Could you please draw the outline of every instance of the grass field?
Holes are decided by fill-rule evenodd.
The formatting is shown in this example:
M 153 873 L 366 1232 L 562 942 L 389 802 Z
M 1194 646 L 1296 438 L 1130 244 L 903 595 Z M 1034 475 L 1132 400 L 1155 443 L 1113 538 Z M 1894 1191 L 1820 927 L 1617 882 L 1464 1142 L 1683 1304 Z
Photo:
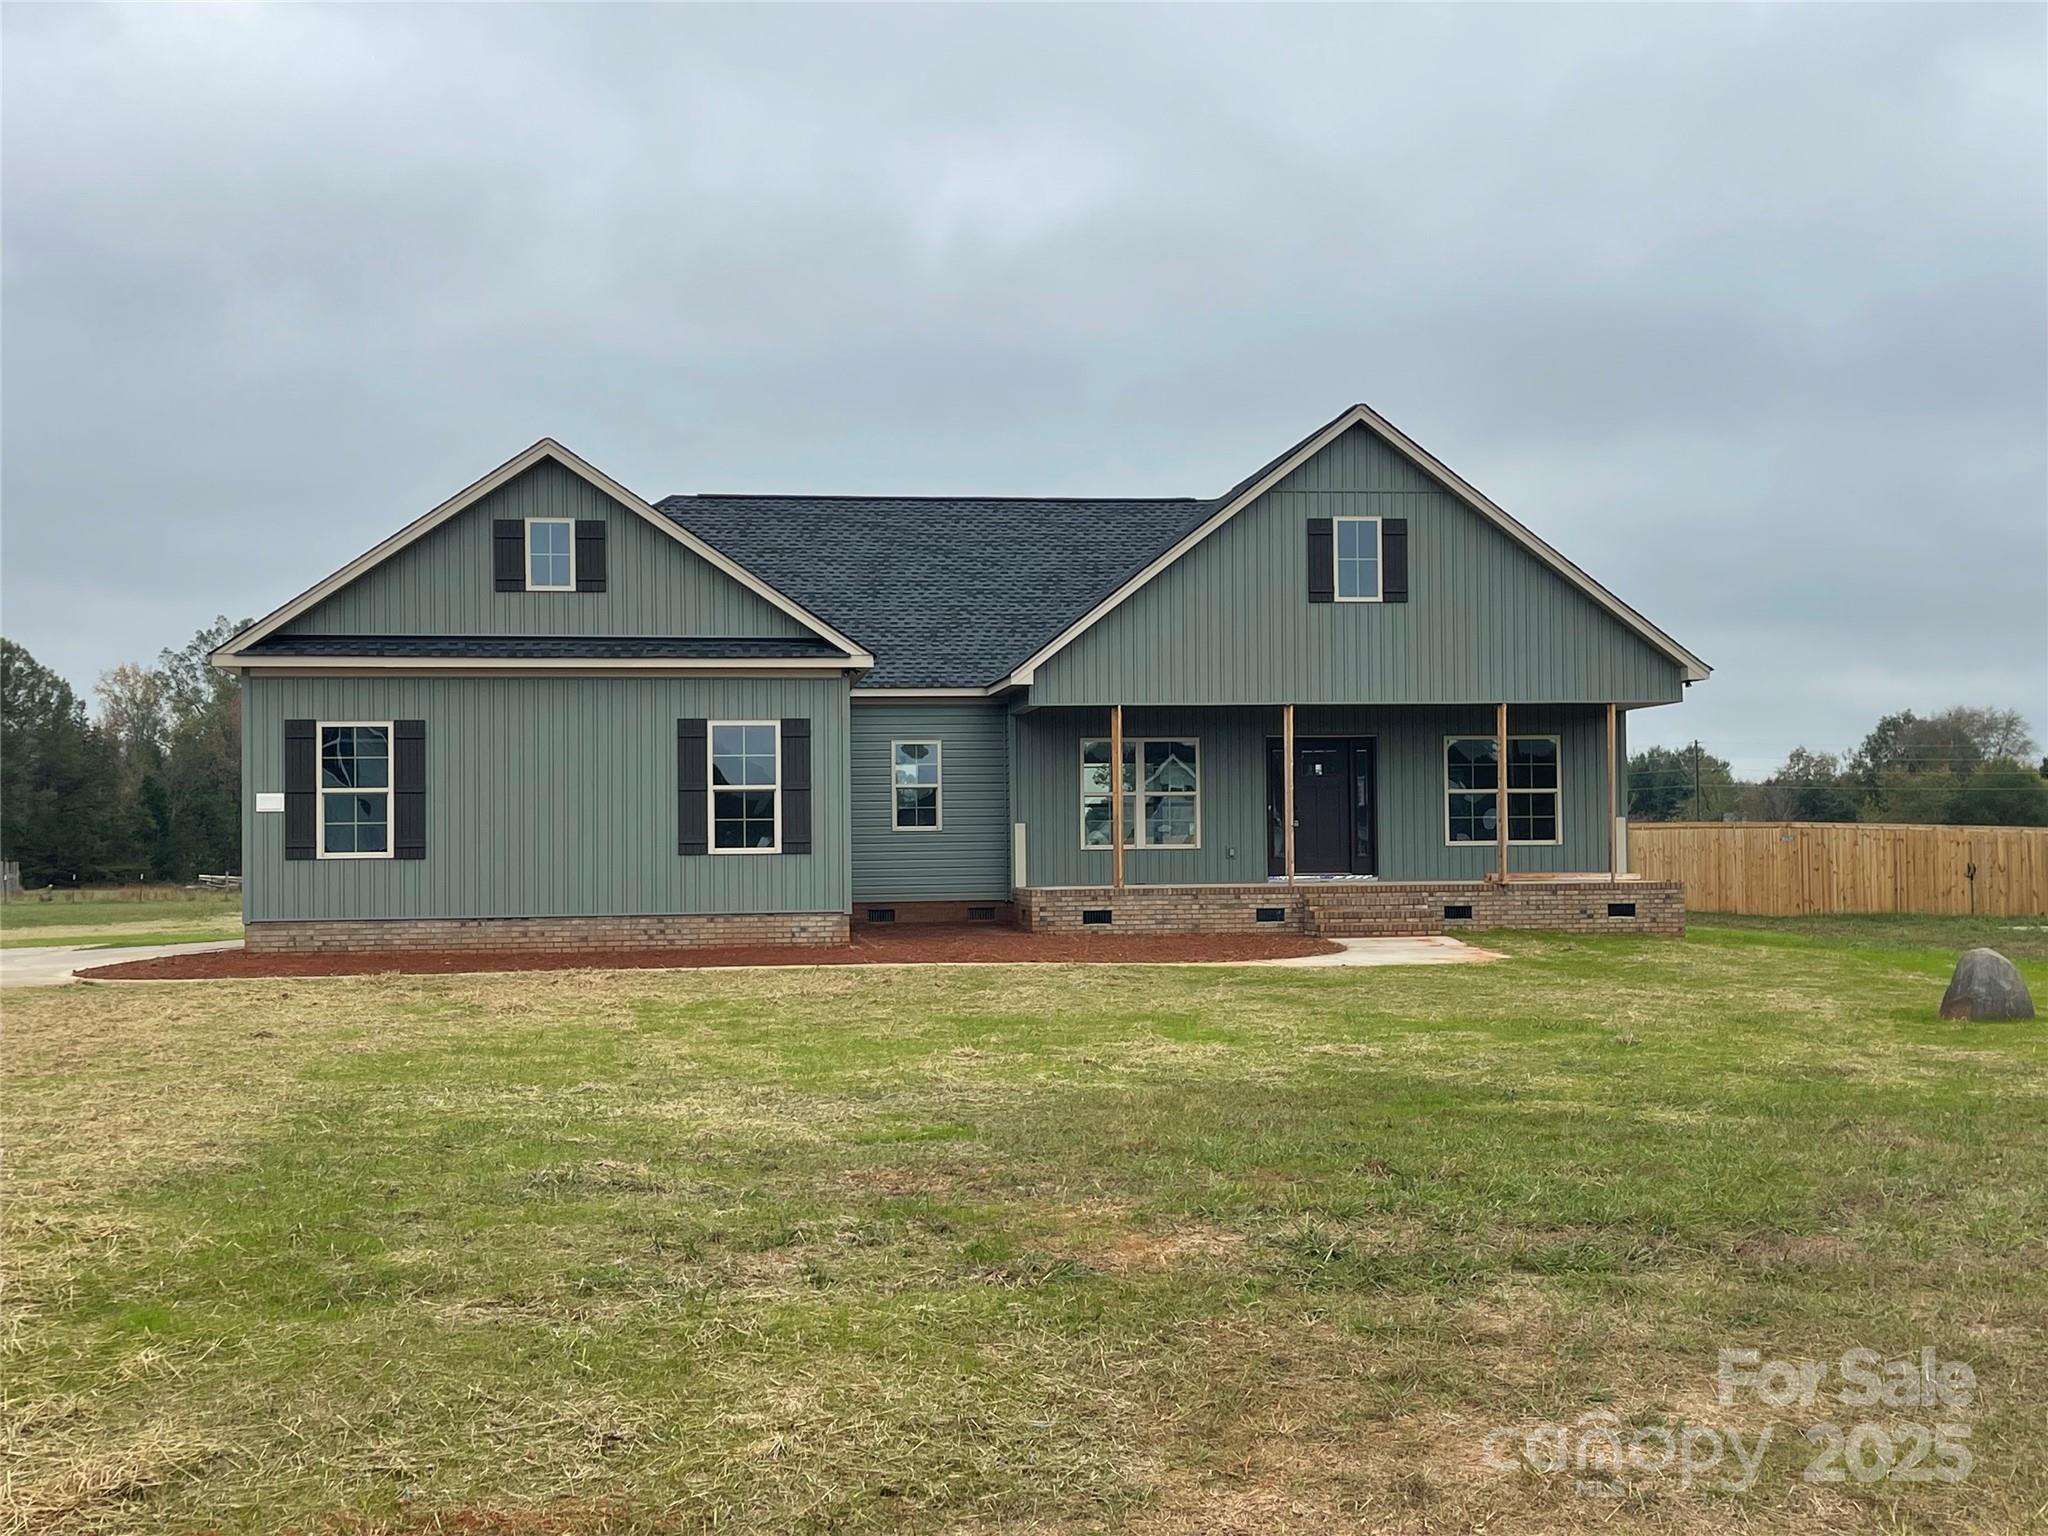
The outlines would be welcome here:
M 241 893 L 202 891 L 167 886 L 34 893 L 0 903 L 0 948 L 87 945 L 113 947 L 231 939 L 241 937 Z
M 1495 966 L 1370 971 L 1088 969 L 562 974 L 70 989 L 8 994 L 3 1058 L 10 1153 L 5 1499 L 20 1531 L 910 1532 L 2025 1531 L 2048 1515 L 2048 1037 L 2042 1025 L 1937 1023 L 1954 933 L 1862 935 L 1781 925 L 1700 926 L 1684 943 L 1502 934 Z M 1962 1409 L 1720 1406 L 1717 1351 L 1831 1361 L 1854 1347 L 1967 1361 L 1979 1384 Z M 1652 1470 L 1539 1472 L 1489 1453 L 1489 1432 L 1576 1424 L 1596 1413 L 1632 1430 L 1777 1426 L 1748 1492 Z M 1963 1420 L 1976 1466 L 1962 1482 L 1805 1482 L 1811 1424 Z

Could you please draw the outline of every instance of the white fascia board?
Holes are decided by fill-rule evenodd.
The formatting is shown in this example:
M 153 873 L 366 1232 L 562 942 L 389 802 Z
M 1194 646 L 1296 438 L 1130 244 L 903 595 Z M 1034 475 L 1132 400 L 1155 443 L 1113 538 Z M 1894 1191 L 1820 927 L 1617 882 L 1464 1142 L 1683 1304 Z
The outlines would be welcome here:
M 849 653 L 845 665 L 873 665 L 863 648 L 678 524 L 552 438 L 543 438 L 217 648 L 208 658 L 218 665 L 239 664 L 244 651 L 399 551 L 546 459 L 556 462 L 641 517 L 645 521 L 818 636 Z

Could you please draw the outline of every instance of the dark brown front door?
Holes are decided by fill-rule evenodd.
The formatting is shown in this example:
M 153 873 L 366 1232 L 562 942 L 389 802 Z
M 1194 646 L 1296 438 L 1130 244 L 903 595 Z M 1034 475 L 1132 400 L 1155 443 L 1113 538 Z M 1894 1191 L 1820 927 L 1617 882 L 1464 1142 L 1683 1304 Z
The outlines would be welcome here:
M 1294 768 L 1295 806 L 1295 871 L 1300 874 L 1370 874 L 1375 872 L 1373 746 L 1370 740 L 1313 738 L 1297 740 Z M 1283 792 L 1280 777 L 1281 744 L 1269 741 L 1269 873 L 1284 873 Z

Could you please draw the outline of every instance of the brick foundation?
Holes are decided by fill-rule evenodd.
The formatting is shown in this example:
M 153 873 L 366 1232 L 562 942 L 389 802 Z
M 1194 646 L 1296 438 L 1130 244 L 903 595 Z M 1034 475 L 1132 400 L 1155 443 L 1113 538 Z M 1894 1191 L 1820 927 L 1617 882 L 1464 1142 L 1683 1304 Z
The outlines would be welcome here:
M 848 917 L 842 913 L 781 913 L 453 919 L 301 920 L 250 922 L 244 929 L 245 948 L 255 952 L 368 952 L 402 950 L 634 950 L 768 944 L 842 945 L 848 942 Z
M 1344 882 L 1215 886 L 1031 889 L 1015 893 L 1020 924 L 1028 930 L 1053 932 L 1184 933 L 1297 932 L 1329 937 L 1419 935 L 1510 928 L 1586 933 L 1632 932 L 1675 937 L 1685 932 L 1683 889 L 1678 883 L 1595 879 L 1508 882 Z M 1610 915 L 1610 905 L 1634 904 L 1634 916 Z M 1084 922 L 1088 912 L 1109 912 L 1108 924 Z M 1260 909 L 1280 911 L 1279 921 L 1258 922 Z M 1447 907 L 1470 907 L 1470 917 L 1446 917 Z
M 877 921 L 870 914 L 877 909 L 894 914 L 892 919 L 883 919 L 897 925 L 989 923 L 999 926 L 1014 926 L 1017 920 L 1013 904 L 1008 898 L 983 901 L 896 900 L 859 900 L 854 903 L 853 919 L 858 925 Z

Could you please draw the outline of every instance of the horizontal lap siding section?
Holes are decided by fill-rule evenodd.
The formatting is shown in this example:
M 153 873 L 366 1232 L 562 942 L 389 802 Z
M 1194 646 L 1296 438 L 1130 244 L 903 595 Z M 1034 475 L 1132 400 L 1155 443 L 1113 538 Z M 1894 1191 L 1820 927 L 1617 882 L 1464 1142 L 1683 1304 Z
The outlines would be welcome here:
M 1007 899 L 1010 890 L 1007 719 L 1002 707 L 989 700 L 854 700 L 851 705 L 852 811 L 852 888 L 856 901 L 966 901 Z M 892 741 L 936 740 L 941 742 L 941 823 L 939 831 L 894 831 L 892 821 Z
M 348 676 L 291 678 L 251 674 L 244 695 L 244 837 L 248 920 L 602 916 L 637 914 L 846 912 L 850 899 L 847 781 L 847 691 L 844 679 L 761 679 Z M 252 810 L 257 792 L 282 789 L 283 722 L 289 718 L 372 721 L 415 717 L 427 723 L 427 855 L 423 861 L 345 860 L 283 861 L 283 816 Z M 762 720 L 802 717 L 811 720 L 814 850 L 810 855 L 678 855 L 677 847 L 676 720 L 691 717 Z
M 387 635 L 576 635 L 775 638 L 809 634 L 795 619 L 723 573 L 629 509 L 558 464 L 544 461 L 377 566 L 286 626 L 284 633 Z M 493 521 L 536 517 L 601 520 L 607 525 L 607 583 L 603 593 L 500 593 L 494 590 L 491 541 Z
M 1649 703 L 1674 701 L 1681 695 L 1677 667 L 1572 584 L 1360 426 L 1347 433 L 1210 536 L 1038 669 L 1031 692 L 1035 705 L 1075 704 L 1440 703 L 1463 701 Z M 1405 603 L 1308 603 L 1304 572 L 1308 519 L 1350 516 L 1408 519 L 1410 599 Z
M 1385 708 L 1297 707 L 1296 736 L 1368 736 L 1375 740 L 1379 877 L 1394 880 L 1478 879 L 1498 867 L 1496 844 L 1445 845 L 1444 737 L 1451 734 L 1492 737 L 1496 717 L 1490 705 Z M 1266 878 L 1267 799 L 1266 742 L 1282 733 L 1279 708 L 1125 709 L 1125 733 L 1130 736 L 1192 736 L 1200 741 L 1201 847 L 1193 849 L 1126 849 L 1126 882 L 1133 885 L 1261 881 Z M 1110 877 L 1108 849 L 1080 846 L 1079 742 L 1108 734 L 1108 711 L 1059 709 L 1027 711 L 1015 717 L 1017 818 L 1027 823 L 1027 882 L 1033 886 L 1104 884 Z M 1578 704 L 1511 707 L 1510 734 L 1560 737 L 1560 845 L 1512 847 L 1510 869 L 1531 874 L 1606 870 L 1605 710 Z

